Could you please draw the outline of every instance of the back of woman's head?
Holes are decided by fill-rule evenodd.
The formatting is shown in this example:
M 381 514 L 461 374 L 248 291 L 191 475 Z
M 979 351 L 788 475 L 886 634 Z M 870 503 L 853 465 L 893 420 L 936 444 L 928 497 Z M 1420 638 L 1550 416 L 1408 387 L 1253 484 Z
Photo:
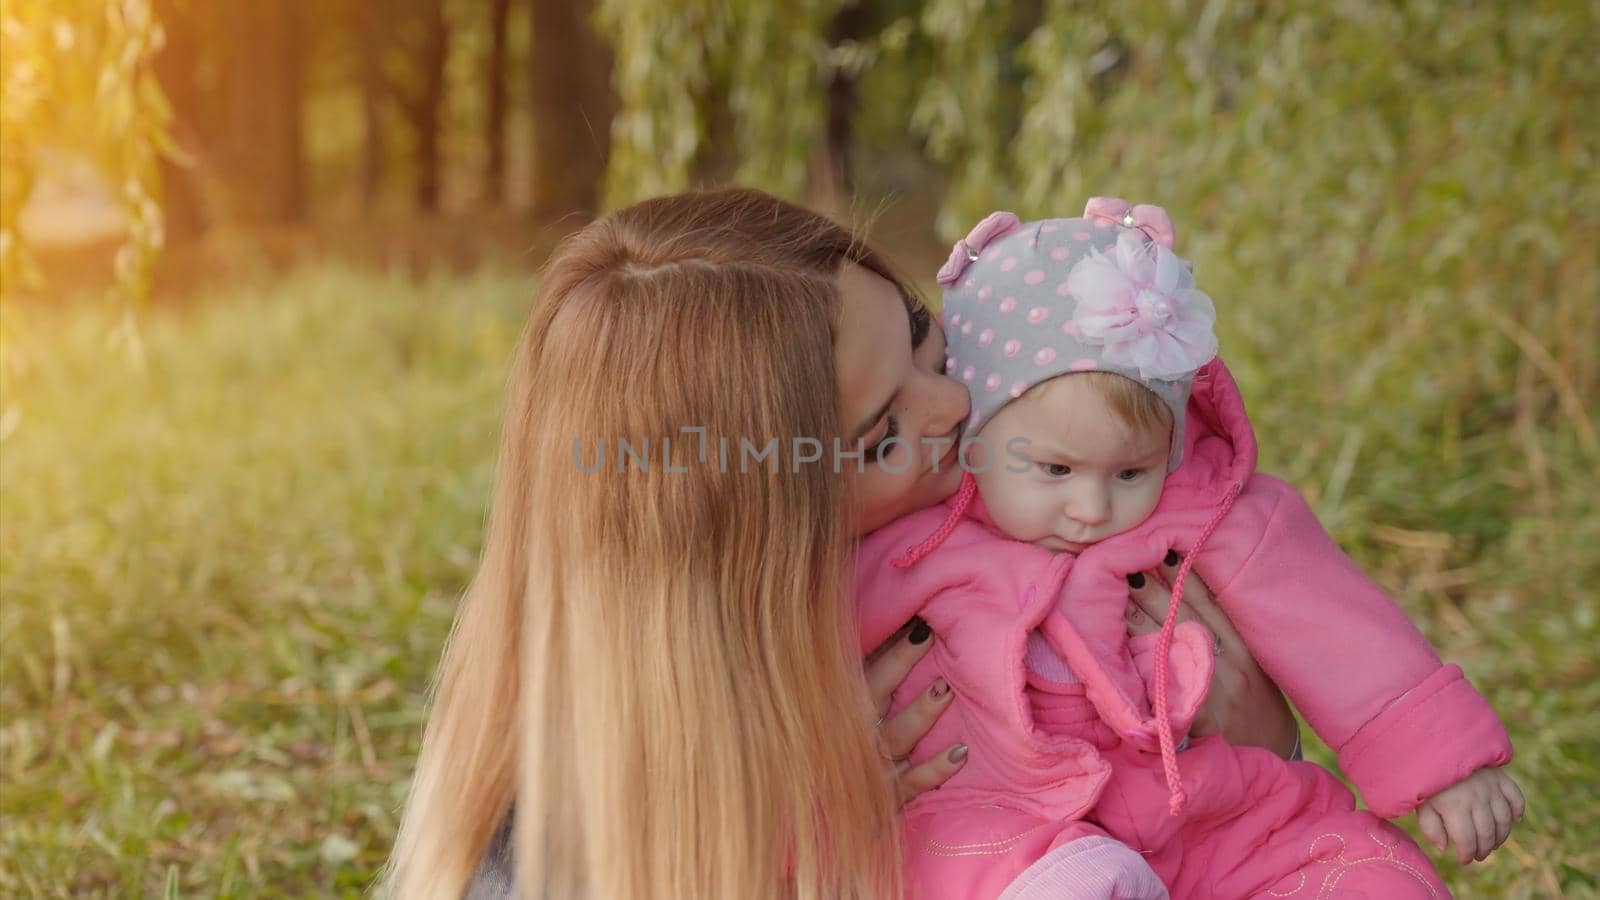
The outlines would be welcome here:
M 406 897 L 456 894 L 515 796 L 519 874 L 558 896 L 844 896 L 880 893 L 891 879 L 893 810 L 871 736 L 844 593 L 850 538 L 843 481 L 826 462 L 794 464 L 795 438 L 831 443 L 839 431 L 832 347 L 839 302 L 835 276 L 847 260 L 890 274 L 846 229 L 753 190 L 664 197 L 620 210 L 569 238 L 552 257 L 516 355 L 484 557 L 451 633 L 395 858 L 392 881 Z

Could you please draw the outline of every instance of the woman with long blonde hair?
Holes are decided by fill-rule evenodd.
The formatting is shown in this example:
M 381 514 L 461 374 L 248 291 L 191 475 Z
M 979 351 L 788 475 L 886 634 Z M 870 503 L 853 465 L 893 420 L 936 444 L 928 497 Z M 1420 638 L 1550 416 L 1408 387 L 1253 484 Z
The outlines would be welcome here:
M 753 190 L 659 197 L 609 214 L 568 239 L 550 259 L 515 357 L 484 550 L 443 654 L 414 780 L 384 886 L 396 898 L 435 898 L 494 892 L 479 862 L 510 859 L 526 895 L 564 898 L 885 897 L 897 894 L 896 799 L 937 785 L 964 761 L 965 747 L 896 765 L 949 700 L 933 693 L 893 720 L 878 719 L 896 685 L 932 641 L 925 625 L 913 624 L 863 670 L 845 592 L 856 535 L 948 496 L 960 479 L 956 466 L 890 465 L 895 448 L 958 435 L 967 411 L 965 389 L 944 376 L 943 338 L 916 297 L 862 241 L 829 220 Z M 1215 702 L 1241 708 L 1235 741 L 1283 743 L 1282 700 L 1243 654 L 1238 684 L 1219 684 Z

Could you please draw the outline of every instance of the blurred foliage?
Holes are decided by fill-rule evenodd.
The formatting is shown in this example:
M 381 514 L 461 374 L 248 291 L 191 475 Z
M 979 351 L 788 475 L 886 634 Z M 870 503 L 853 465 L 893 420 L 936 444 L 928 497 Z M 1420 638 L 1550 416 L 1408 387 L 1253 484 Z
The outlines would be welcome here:
M 608 196 L 612 206 L 692 186 L 693 162 L 706 140 L 712 104 L 726 103 L 737 125 L 733 135 L 740 162 L 737 179 L 794 199 L 804 195 L 811 152 L 821 138 L 823 123 L 822 87 L 828 48 L 823 36 L 831 15 L 841 6 L 840 0 L 799 0 L 783 3 L 694 0 L 664 3 L 647 0 L 602 0 L 597 19 L 617 54 L 613 79 L 621 107 L 613 124 Z
M 28 281 L 33 273 L 16 227 L 47 154 L 70 150 L 94 163 L 117 194 L 127 223 L 127 240 L 115 258 L 116 285 L 127 298 L 140 302 L 149 295 L 153 259 L 164 243 L 162 212 L 155 199 L 159 194 L 157 155 L 172 148 L 167 136 L 170 111 L 149 69 L 149 59 L 160 47 L 164 36 L 147 0 L 0 0 L 0 283 L 13 286 Z M 126 315 L 115 333 L 132 343 L 138 339 Z

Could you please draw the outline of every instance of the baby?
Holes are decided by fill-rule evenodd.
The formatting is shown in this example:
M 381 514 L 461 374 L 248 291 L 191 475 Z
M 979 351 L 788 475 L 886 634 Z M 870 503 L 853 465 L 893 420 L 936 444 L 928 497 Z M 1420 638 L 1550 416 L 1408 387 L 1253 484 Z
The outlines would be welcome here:
M 958 244 L 941 272 L 950 373 L 968 384 L 973 402 L 962 453 L 963 486 L 947 503 L 894 521 L 863 540 L 858 564 L 858 618 L 863 648 L 875 647 L 915 613 L 942 638 L 896 695 L 896 710 L 941 676 L 957 698 L 914 755 L 921 757 L 961 739 L 971 748 L 968 764 L 942 788 L 919 796 L 903 810 L 908 889 L 915 897 L 1211 897 L 1448 897 L 1425 853 L 1388 819 L 1416 810 L 1424 834 L 1486 855 L 1522 813 L 1522 794 L 1501 768 L 1512 756 L 1508 737 L 1491 708 L 1454 665 L 1445 666 L 1412 623 L 1336 546 L 1292 487 L 1255 471 L 1256 445 L 1239 390 L 1216 353 L 1213 306 L 1174 251 L 1171 220 L 1158 208 L 1095 197 L 1081 218 L 1022 223 L 1010 213 L 991 214 Z M 1369 807 L 1357 811 L 1351 792 L 1319 766 L 1187 733 L 1210 685 L 1215 650 L 1205 626 L 1176 617 L 1190 571 L 1210 587 L 1256 658 L 1332 748 Z M 1171 608 L 1159 631 L 1128 638 L 1128 576 L 1177 562 Z

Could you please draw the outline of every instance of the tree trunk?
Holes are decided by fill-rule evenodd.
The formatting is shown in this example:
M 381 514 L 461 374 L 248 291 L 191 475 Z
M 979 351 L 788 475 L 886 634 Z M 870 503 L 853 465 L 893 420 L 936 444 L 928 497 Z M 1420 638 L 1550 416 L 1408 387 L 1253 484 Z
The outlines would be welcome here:
M 593 28 L 594 0 L 532 0 L 531 30 L 530 95 L 534 124 L 532 193 L 534 214 L 537 220 L 548 221 L 575 214 L 588 219 L 599 211 L 615 102 L 610 89 L 611 49 Z
M 172 111 L 170 134 L 183 158 L 175 159 L 163 154 L 159 160 L 165 230 L 169 244 L 181 243 L 200 235 L 208 225 L 203 199 L 202 161 L 204 151 L 197 128 L 205 113 L 196 74 L 200 61 L 200 44 L 196 33 L 198 25 L 191 10 L 180 10 L 173 0 L 156 0 L 153 10 L 166 35 L 166 44 L 153 60 L 152 68 Z
M 440 204 L 440 185 L 441 169 L 440 136 L 445 83 L 445 71 L 449 47 L 449 25 L 444 15 L 443 0 L 435 0 L 427 5 L 426 33 L 422 49 L 421 65 L 423 82 L 414 120 L 417 143 L 417 162 L 415 200 L 418 209 L 429 214 L 437 212 Z
M 382 190 L 386 159 L 383 134 L 382 105 L 387 88 L 383 73 L 382 60 L 385 43 L 385 18 L 380 7 L 375 3 L 361 4 L 357 26 L 359 30 L 358 47 L 362 101 L 363 145 L 360 173 L 361 198 L 364 209 L 370 212 L 377 206 Z
M 824 209 L 840 209 L 854 190 L 854 175 L 849 157 L 854 135 L 853 121 L 859 100 L 856 74 L 836 69 L 830 72 L 825 90 L 826 116 L 825 142 L 814 153 L 812 171 L 812 189 L 817 201 Z M 866 3 L 848 2 L 836 12 L 829 26 L 828 42 L 830 46 L 840 46 L 844 41 L 862 38 L 867 24 Z
M 244 221 L 279 224 L 303 222 L 306 212 L 301 115 L 302 87 L 302 13 L 299 0 L 275 0 L 262 3 L 244 3 L 230 6 L 225 22 L 224 91 L 229 138 L 224 168 L 234 211 Z
M 491 11 L 491 43 L 486 75 L 487 83 L 487 99 L 485 137 L 487 156 L 483 177 L 483 201 L 490 206 L 503 206 L 505 177 L 505 123 L 507 111 L 507 26 L 511 4 L 510 0 L 493 0 Z

